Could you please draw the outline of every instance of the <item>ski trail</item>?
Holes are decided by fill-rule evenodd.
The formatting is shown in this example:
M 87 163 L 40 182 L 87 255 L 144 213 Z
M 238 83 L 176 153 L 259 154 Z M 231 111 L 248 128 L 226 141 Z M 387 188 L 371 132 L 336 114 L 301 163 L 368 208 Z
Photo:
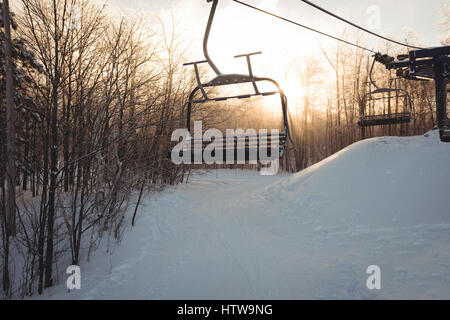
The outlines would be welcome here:
M 256 254 L 254 257 L 256 268 L 251 266 L 247 257 L 251 256 L 252 252 L 249 241 L 244 237 L 242 228 L 238 222 L 236 216 L 243 213 L 239 211 L 242 209 L 240 199 L 249 197 L 248 193 L 252 188 L 248 181 L 240 182 L 239 180 L 239 184 L 234 184 L 229 186 L 222 184 L 225 187 L 218 193 L 219 197 L 207 202 L 203 212 L 211 214 L 214 218 L 213 226 L 218 240 L 222 247 L 231 258 L 237 268 L 247 283 L 250 293 L 250 298 L 256 299 L 260 298 L 256 291 L 254 282 L 250 274 L 255 273 L 248 270 L 252 269 L 258 269 L 258 257 Z M 216 205 L 225 199 L 227 201 L 219 207 Z M 240 197 L 235 197 L 237 193 Z
M 329 158 L 295 175 L 261 176 L 255 172 L 240 170 L 221 170 L 207 173 L 197 172 L 192 175 L 188 184 L 181 184 L 144 200 L 135 226 L 111 252 L 102 247 L 92 255 L 90 263 L 82 264 L 82 290 L 68 294 L 64 283 L 53 289 L 50 298 L 65 299 L 328 299 L 450 299 L 450 217 L 448 213 L 448 192 L 450 147 L 439 142 L 439 137 L 424 137 L 370 139 L 352 145 Z M 369 290 L 366 285 L 368 265 L 378 265 L 382 273 L 382 290 Z

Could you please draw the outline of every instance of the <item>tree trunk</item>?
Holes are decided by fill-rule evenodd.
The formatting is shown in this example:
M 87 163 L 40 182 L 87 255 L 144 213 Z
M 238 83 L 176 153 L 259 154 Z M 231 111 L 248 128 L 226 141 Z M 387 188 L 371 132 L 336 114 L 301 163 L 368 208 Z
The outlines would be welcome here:
M 54 51 L 55 55 L 54 70 L 54 77 L 52 85 L 52 95 L 51 128 L 50 165 L 50 182 L 48 204 L 47 245 L 46 250 L 45 273 L 45 287 L 52 287 L 52 271 L 54 244 L 54 231 L 55 207 L 57 180 L 57 174 L 58 170 L 57 166 L 58 158 L 58 90 L 59 82 L 59 35 L 57 23 L 57 6 L 55 2 L 53 5 L 54 9 L 55 29 L 54 41 L 55 45 Z
M 6 97 L 7 129 L 7 203 L 6 207 L 7 225 L 7 231 L 9 236 L 16 236 L 16 224 L 15 220 L 16 206 L 15 198 L 16 178 L 16 173 L 15 158 L 16 154 L 15 133 L 15 114 L 13 98 L 14 93 L 13 82 L 13 75 L 11 42 L 10 19 L 9 4 L 9 0 L 3 0 L 3 18 L 5 35 L 4 46 L 5 70 L 6 75 L 5 79 L 6 85 Z

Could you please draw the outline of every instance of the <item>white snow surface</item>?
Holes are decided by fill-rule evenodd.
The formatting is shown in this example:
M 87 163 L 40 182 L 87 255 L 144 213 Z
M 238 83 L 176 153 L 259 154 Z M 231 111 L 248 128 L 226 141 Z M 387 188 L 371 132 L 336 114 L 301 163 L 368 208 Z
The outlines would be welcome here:
M 94 252 L 90 262 L 81 264 L 81 290 L 67 291 L 65 282 L 34 298 L 67 299 L 418 299 L 450 299 L 450 144 L 441 143 L 435 131 L 427 137 L 384 137 L 365 140 L 354 144 L 321 162 L 297 174 L 290 175 L 262 176 L 256 172 L 237 170 L 224 170 L 196 173 L 189 182 L 144 199 L 135 227 L 127 231 L 122 242 L 108 253 L 105 246 Z M 368 290 L 366 268 L 377 264 L 381 270 L 381 290 Z

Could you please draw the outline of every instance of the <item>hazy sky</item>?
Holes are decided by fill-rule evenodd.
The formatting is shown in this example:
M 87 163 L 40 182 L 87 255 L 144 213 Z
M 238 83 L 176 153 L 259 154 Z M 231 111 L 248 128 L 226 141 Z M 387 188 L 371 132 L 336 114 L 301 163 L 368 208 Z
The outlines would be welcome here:
M 372 6 L 378 6 L 380 10 L 380 26 L 376 31 L 402 40 L 404 34 L 411 29 L 415 30 L 425 44 L 431 46 L 439 45 L 439 40 L 442 33 L 438 24 L 443 20 L 440 13 L 446 0 L 317 0 L 311 1 L 333 12 L 338 13 L 349 20 L 366 27 L 369 16 L 367 10 Z M 248 3 L 271 9 L 275 7 L 278 12 L 290 18 L 328 32 L 338 33 L 345 27 L 344 23 L 317 11 L 299 0 L 247 0 Z M 204 0 L 139 0 L 135 1 L 125 0 L 110 0 L 111 4 L 124 8 L 130 8 L 149 11 L 165 9 L 173 9 L 191 7 L 194 12 L 203 14 L 210 5 Z M 244 12 L 249 15 L 260 15 L 258 13 L 234 3 L 230 0 L 219 0 L 219 13 L 221 8 L 231 6 L 239 7 Z M 208 16 L 205 16 L 199 20 L 194 15 L 193 20 L 198 23 L 204 24 Z M 231 24 L 233 19 L 229 17 Z M 348 26 L 349 30 L 353 29 Z
M 291 100 L 299 100 L 303 94 L 300 89 L 298 74 L 292 62 L 298 60 L 300 66 L 305 65 L 311 56 L 324 58 L 321 49 L 336 45 L 336 41 L 273 18 L 228 0 L 220 0 L 209 43 L 209 52 L 219 69 L 225 73 L 246 73 L 245 61 L 237 61 L 232 57 L 237 54 L 263 50 L 263 55 L 255 57 L 252 61 L 255 75 L 272 77 L 279 80 Z M 365 27 L 376 27 L 373 31 L 403 42 L 412 29 L 417 39 L 409 37 L 408 43 L 424 46 L 438 46 L 443 35 L 443 29 L 440 25 L 444 19 L 441 13 L 446 0 L 311 0 L 311 1 L 355 23 Z M 115 12 L 119 11 L 123 15 L 143 14 L 148 17 L 158 13 L 165 21 L 174 17 L 178 24 L 178 33 L 185 39 L 192 42 L 188 60 L 204 60 L 201 48 L 203 34 L 211 4 L 203 0 L 109 0 L 110 6 Z M 386 49 L 386 44 L 377 38 L 357 31 L 352 27 L 309 6 L 299 0 L 242 0 L 254 5 L 330 34 L 341 36 L 345 29 L 347 41 L 355 42 L 359 39 L 363 45 L 371 49 L 394 55 L 400 50 L 408 50 L 397 48 L 395 53 L 392 48 Z M 378 26 L 371 23 L 373 15 L 373 7 L 380 13 Z
M 292 62 L 297 61 L 296 65 L 304 65 L 308 63 L 308 57 L 323 57 L 322 48 L 329 50 L 331 46 L 336 46 L 336 41 L 276 19 L 238 4 L 230 0 L 220 0 L 209 43 L 209 52 L 216 64 L 223 73 L 247 73 L 245 61 L 233 59 L 234 55 L 262 50 L 263 55 L 255 57 L 252 61 L 255 75 L 272 77 L 279 80 L 288 93 L 295 98 L 300 98 L 298 74 Z M 373 31 L 403 42 L 412 29 L 416 37 L 408 37 L 408 43 L 424 46 L 438 46 L 444 33 L 443 28 L 440 24 L 444 19 L 441 13 L 445 2 L 450 3 L 450 0 L 311 0 L 311 1 L 361 26 L 372 28 Z M 100 4 L 107 3 L 111 13 L 127 16 L 145 16 L 144 23 L 149 24 L 151 31 L 160 29 L 158 21 L 151 18 L 158 14 L 166 24 L 173 19 L 177 22 L 176 32 L 182 40 L 190 44 L 186 59 L 191 60 L 204 60 L 201 48 L 203 35 L 211 4 L 203 0 L 93 0 Z M 353 42 L 360 40 L 361 44 L 371 49 L 394 55 L 400 51 L 407 53 L 406 49 L 386 48 L 386 44 L 377 38 L 358 31 L 354 28 L 307 5 L 299 0 L 242 0 L 293 20 L 336 36 L 341 36 L 345 29 L 347 40 Z M 379 12 L 378 24 L 374 24 L 373 14 L 374 10 Z M 21 0 L 12 0 L 13 6 L 19 4 Z

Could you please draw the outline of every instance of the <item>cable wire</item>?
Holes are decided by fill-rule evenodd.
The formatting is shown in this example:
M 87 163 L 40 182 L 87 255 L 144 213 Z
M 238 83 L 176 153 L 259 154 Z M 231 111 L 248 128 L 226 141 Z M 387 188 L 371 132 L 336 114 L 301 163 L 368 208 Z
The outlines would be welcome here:
M 421 47 L 419 47 L 400 42 L 386 37 L 369 30 L 358 25 L 339 16 L 315 4 L 307 0 L 299 0 L 323 12 L 352 26 L 370 34 L 380 38 L 396 44 L 410 48 L 419 49 L 424 49 Z
M 354 43 L 345 40 L 332 35 L 326 33 L 307 26 L 294 21 L 275 14 L 265 10 L 259 8 L 239 0 L 231 0 L 237 3 L 247 7 L 253 9 L 271 16 L 277 18 L 295 25 L 306 29 L 322 35 L 333 39 L 344 43 L 355 47 L 375 54 L 376 52 L 375 51 Z

